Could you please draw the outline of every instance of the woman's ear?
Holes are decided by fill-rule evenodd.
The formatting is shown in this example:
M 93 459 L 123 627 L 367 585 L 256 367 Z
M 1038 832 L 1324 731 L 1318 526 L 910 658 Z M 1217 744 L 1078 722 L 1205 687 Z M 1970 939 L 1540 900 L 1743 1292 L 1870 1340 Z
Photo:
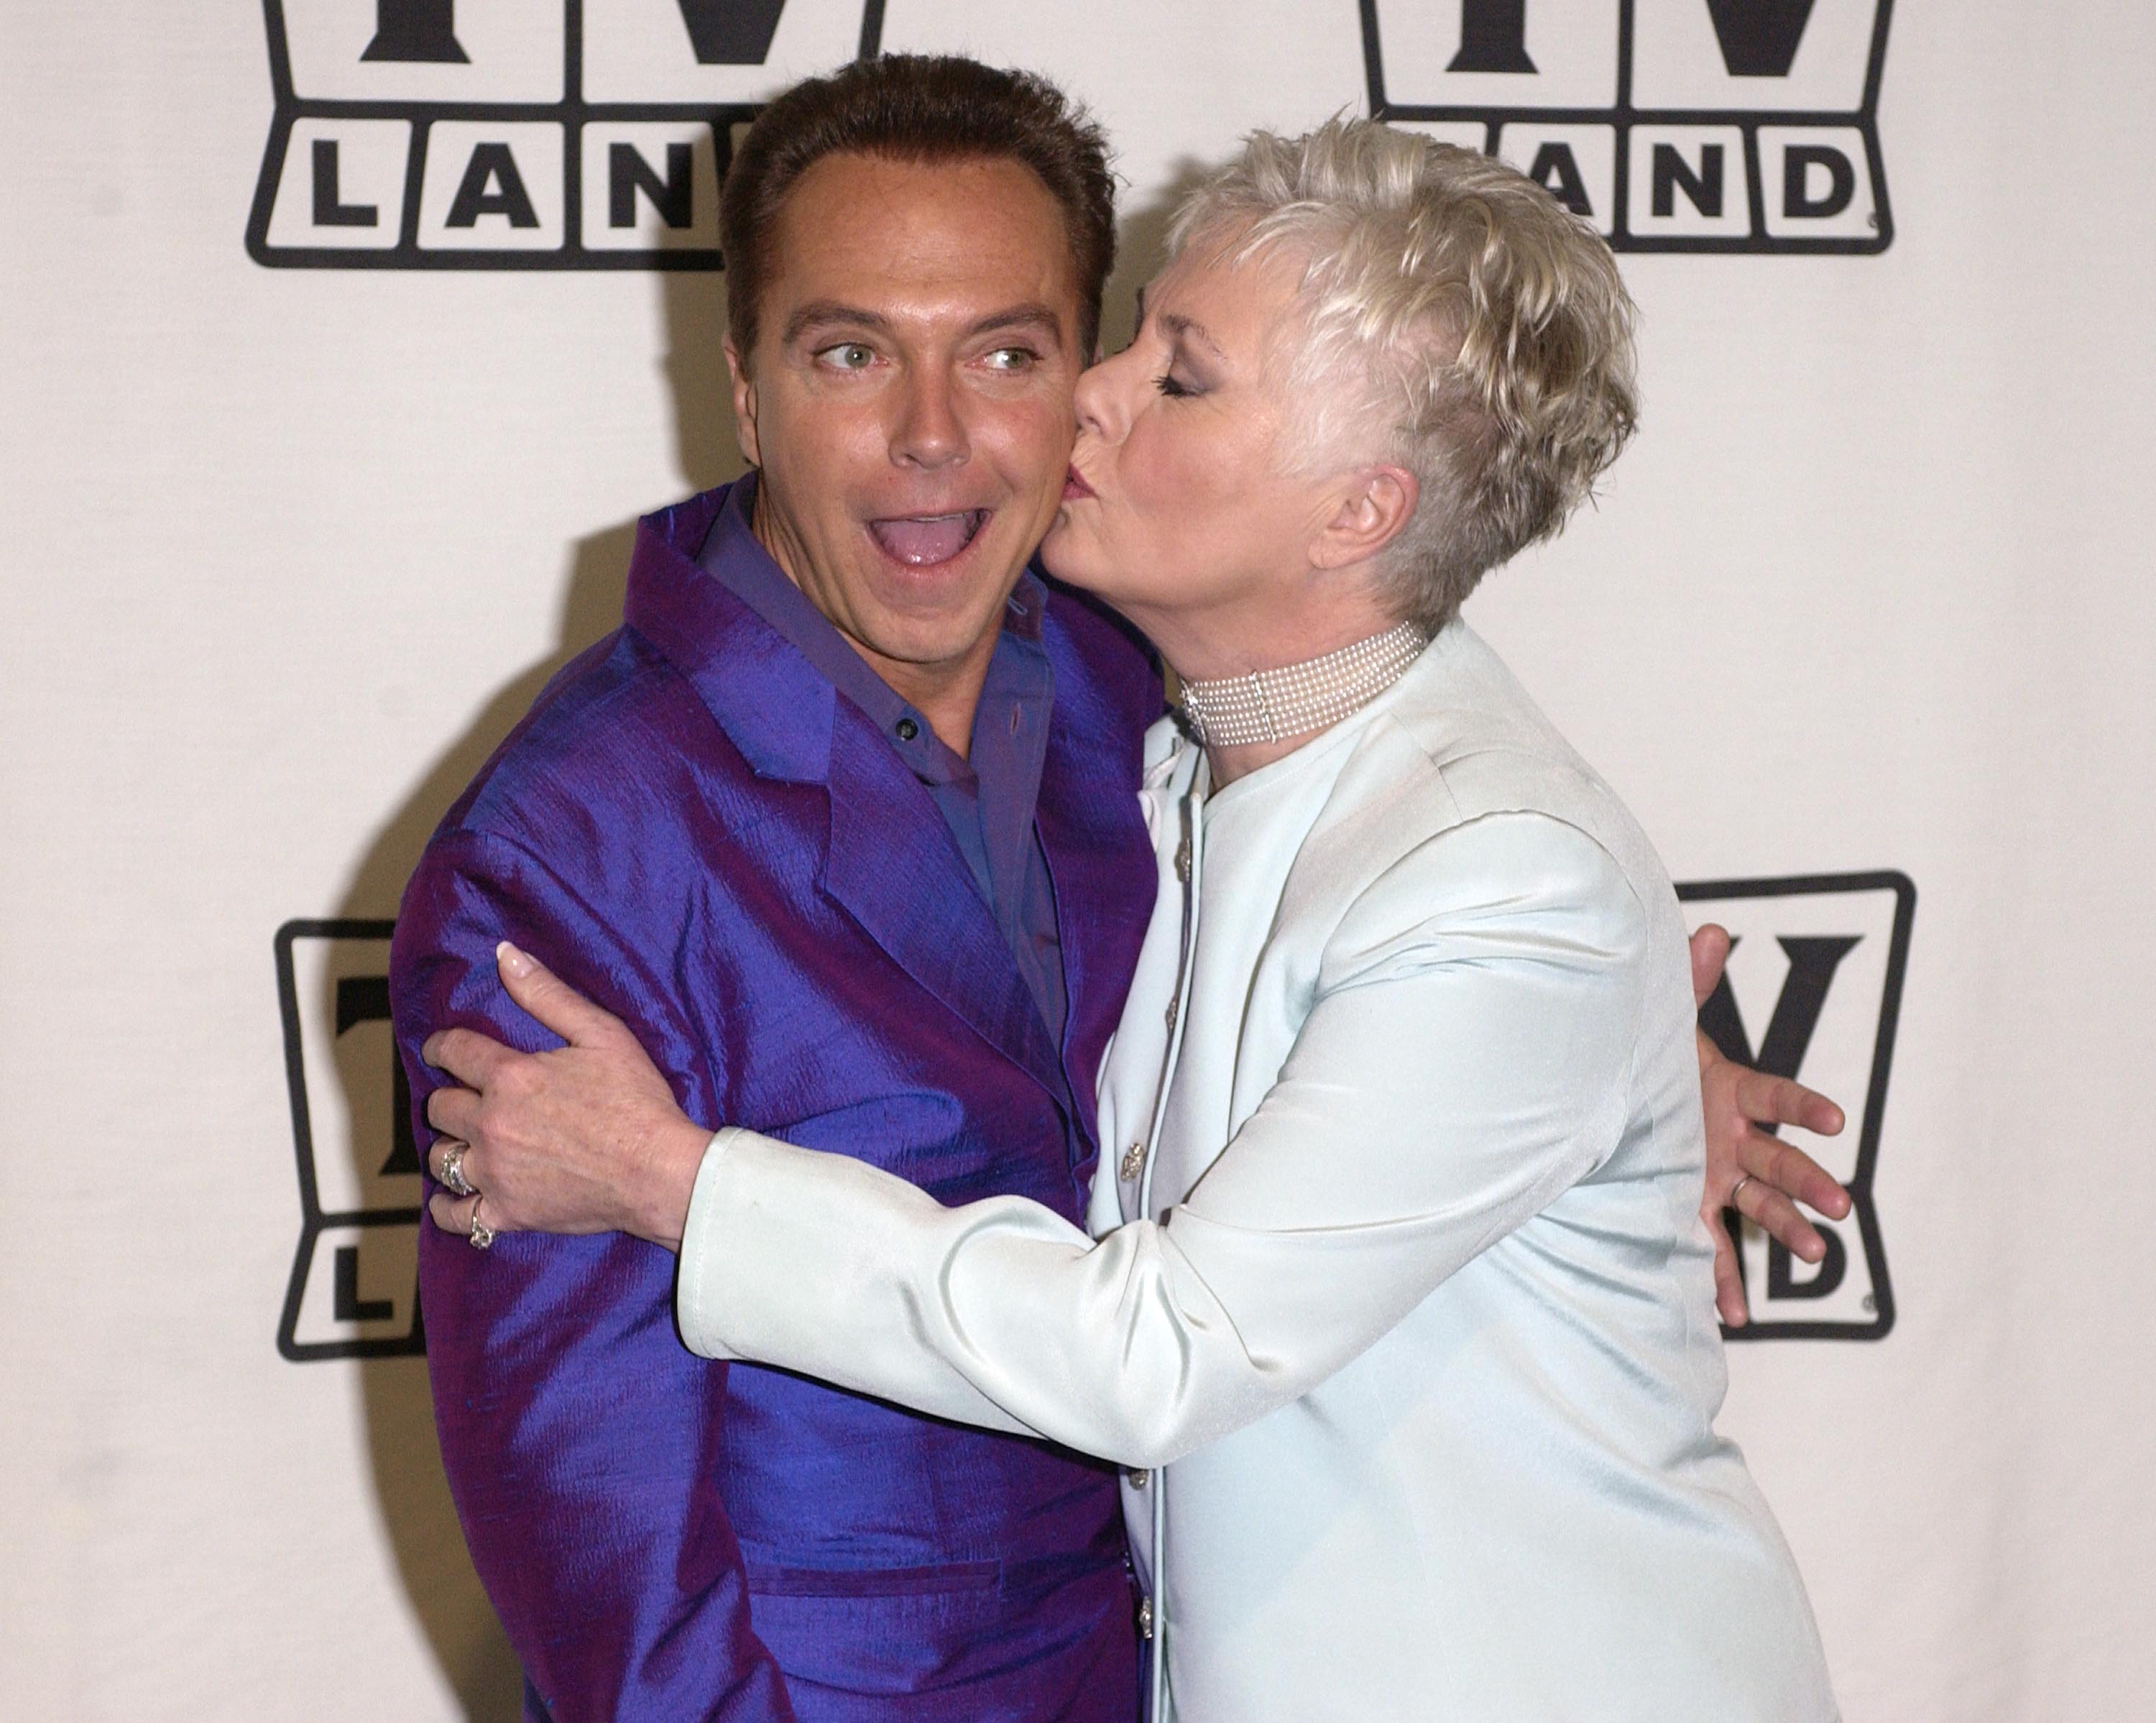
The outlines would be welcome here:
M 1309 553 L 1312 564 L 1323 569 L 1346 567 L 1373 557 L 1402 532 L 1414 513 L 1419 495 L 1416 477 L 1400 466 L 1388 465 L 1359 470 L 1346 476 L 1344 492 L 1335 512 L 1317 534 Z

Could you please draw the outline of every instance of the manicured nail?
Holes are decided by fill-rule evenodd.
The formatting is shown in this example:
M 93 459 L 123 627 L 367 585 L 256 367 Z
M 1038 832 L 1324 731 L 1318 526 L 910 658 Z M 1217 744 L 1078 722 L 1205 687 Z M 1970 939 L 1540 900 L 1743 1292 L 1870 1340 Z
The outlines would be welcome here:
M 531 974 L 535 967 L 533 960 L 505 939 L 498 944 L 496 949 L 498 965 L 502 973 L 513 979 L 524 979 Z

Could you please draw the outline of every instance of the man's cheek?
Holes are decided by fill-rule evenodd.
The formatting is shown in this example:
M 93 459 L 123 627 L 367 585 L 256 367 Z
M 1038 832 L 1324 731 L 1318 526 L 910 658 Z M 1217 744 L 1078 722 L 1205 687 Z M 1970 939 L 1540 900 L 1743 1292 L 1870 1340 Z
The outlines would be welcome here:
M 1030 443 L 1042 447 L 1060 443 L 1066 448 L 1075 438 L 1076 427 L 1073 396 L 1067 391 L 1031 396 L 1021 403 L 1014 403 L 1003 419 L 1004 434 L 1014 443 Z

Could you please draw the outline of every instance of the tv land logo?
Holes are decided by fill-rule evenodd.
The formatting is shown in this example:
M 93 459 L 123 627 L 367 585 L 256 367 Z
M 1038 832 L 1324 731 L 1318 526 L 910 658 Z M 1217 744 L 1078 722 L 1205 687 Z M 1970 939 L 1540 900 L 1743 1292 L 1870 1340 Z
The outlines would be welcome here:
M 1803 1138 L 1802 1146 L 1845 1185 L 1852 1211 L 1840 1224 L 1814 1217 L 1828 1247 L 1821 1263 L 1810 1266 L 1748 1223 L 1742 1230 L 1739 1255 L 1752 1320 L 1730 1339 L 1818 1338 L 1877 1340 L 1892 1328 L 1894 1307 L 1873 1190 L 1915 903 L 1914 884 L 1898 872 L 1705 882 L 1677 887 L 1691 927 L 1718 921 L 1735 939 L 1723 980 L 1701 1011 L 1701 1025 L 1727 1057 L 1803 1082 L 1843 1104 L 1849 1123 L 1837 1139 Z
M 802 76 L 879 51 L 884 0 L 263 0 L 275 108 L 246 234 L 249 255 L 268 266 L 422 269 L 718 269 L 716 200 L 737 132 L 771 95 Z
M 269 266 L 425 269 L 718 268 L 716 198 L 738 130 L 773 93 L 804 75 L 880 49 L 884 0 L 263 0 L 275 108 L 246 234 L 249 254 Z M 1883 250 L 1892 237 L 1876 116 L 1891 0 L 1360 0 L 1370 112 L 1510 161 L 1597 226 L 1619 250 L 1866 253 Z
M 1893 1324 L 1893 1306 L 1872 1189 L 1916 893 L 1905 875 L 1882 873 L 1711 882 L 1678 887 L 1691 923 L 1721 921 L 1737 939 L 1724 981 L 1702 1014 L 1704 1027 L 1728 1055 L 1826 1091 L 1847 1107 L 1851 1125 L 1840 1139 L 1807 1139 L 1804 1146 L 1850 1187 L 1854 1207 L 1846 1222 L 1819 1222 L 1830 1249 L 1815 1268 L 1747 1227 L 1740 1253 L 1753 1320 L 1731 1338 L 1881 1339 Z M 391 1036 L 387 974 L 391 922 L 297 919 L 279 929 L 275 943 L 300 1206 L 300 1235 L 277 1336 L 279 1352 L 293 1361 L 418 1354 L 425 1347 L 416 1282 L 422 1166 L 410 1124 L 409 1097 Z
M 291 1361 L 418 1353 L 424 1345 L 417 1297 L 417 1243 L 422 1170 L 409 1118 L 408 1092 L 391 1036 L 388 964 L 392 922 L 295 919 L 277 931 L 275 948 L 301 1214 L 300 1239 L 278 1330 L 277 1349 Z
M 1360 0 L 1371 113 L 1508 161 L 1587 219 L 1621 252 L 1878 253 L 1893 237 L 1876 117 L 1892 0 Z

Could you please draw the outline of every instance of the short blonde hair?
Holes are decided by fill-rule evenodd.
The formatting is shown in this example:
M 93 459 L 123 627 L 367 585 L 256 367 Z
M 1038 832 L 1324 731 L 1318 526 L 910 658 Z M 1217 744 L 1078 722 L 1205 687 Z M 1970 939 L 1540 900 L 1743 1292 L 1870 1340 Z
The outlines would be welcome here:
M 1337 459 L 1394 460 L 1417 477 L 1421 501 L 1382 560 L 1394 609 L 1434 630 L 1450 620 L 1483 573 L 1537 540 L 1555 534 L 1624 446 L 1636 422 L 1631 303 L 1607 244 L 1541 187 L 1499 162 L 1365 120 L 1337 120 L 1298 139 L 1253 133 L 1239 160 L 1192 195 L 1170 226 L 1170 252 L 1214 244 L 1234 264 L 1285 245 L 1302 259 L 1300 316 L 1284 334 L 1286 398 L 1296 404 L 1287 457 L 1298 468 Z

